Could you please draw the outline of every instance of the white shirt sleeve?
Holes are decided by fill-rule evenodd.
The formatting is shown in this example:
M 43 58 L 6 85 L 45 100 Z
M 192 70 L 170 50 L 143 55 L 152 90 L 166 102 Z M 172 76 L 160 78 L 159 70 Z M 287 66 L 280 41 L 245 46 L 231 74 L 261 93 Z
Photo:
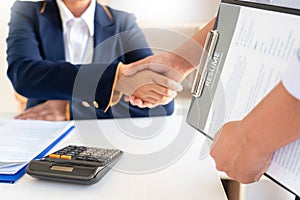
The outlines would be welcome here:
M 296 55 L 294 56 L 293 57 L 282 79 L 283 84 L 290 94 L 300 100 L 300 48 L 299 48 Z

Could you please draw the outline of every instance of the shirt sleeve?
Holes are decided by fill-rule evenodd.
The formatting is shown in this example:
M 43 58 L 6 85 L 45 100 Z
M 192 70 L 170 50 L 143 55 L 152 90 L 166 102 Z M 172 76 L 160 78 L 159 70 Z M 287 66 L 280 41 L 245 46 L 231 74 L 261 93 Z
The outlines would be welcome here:
M 283 84 L 289 93 L 295 97 L 296 98 L 300 100 L 300 48 L 299 48 L 296 54 L 293 56 L 285 73 L 283 76 L 282 80 Z

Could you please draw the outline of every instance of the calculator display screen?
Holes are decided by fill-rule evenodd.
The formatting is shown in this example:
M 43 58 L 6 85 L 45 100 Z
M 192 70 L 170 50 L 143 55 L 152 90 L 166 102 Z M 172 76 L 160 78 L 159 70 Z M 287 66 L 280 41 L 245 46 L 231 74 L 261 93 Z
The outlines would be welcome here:
M 71 172 L 73 171 L 73 167 L 58 166 L 52 166 L 51 169 L 52 170 L 58 171 Z

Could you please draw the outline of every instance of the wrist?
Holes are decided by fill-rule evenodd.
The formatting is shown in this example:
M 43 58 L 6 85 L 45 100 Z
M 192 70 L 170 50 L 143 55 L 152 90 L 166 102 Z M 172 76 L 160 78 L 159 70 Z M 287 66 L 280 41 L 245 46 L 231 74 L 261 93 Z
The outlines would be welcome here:
M 176 53 L 170 52 L 166 54 L 166 60 L 168 60 L 168 65 L 172 67 L 175 70 L 182 76 L 184 77 L 186 76 L 195 69 L 195 67 L 192 63 L 187 60 L 181 55 Z
M 272 139 L 270 138 L 266 138 L 264 134 L 265 131 L 258 127 L 261 127 L 260 124 L 251 124 L 251 122 L 248 122 L 246 118 L 241 121 L 241 127 L 245 135 L 245 139 L 247 144 L 248 149 L 253 155 L 259 154 L 262 156 L 272 155 L 276 150 L 273 144 L 272 143 Z
M 289 95 L 281 83 L 280 83 L 242 120 L 248 130 L 246 134 L 250 143 L 254 144 L 256 143 L 257 148 L 261 149 L 262 152 L 267 153 L 275 152 L 275 151 L 292 142 L 299 138 L 299 131 L 298 131 L 300 127 L 299 123 L 300 117 L 300 101 L 296 99 Z

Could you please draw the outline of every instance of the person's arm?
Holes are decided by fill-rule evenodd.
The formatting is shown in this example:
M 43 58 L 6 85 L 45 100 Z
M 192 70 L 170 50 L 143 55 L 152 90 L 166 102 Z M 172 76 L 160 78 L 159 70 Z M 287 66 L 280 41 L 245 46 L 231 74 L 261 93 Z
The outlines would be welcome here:
M 234 122 L 230 122 L 224 125 L 215 138 L 215 142 L 211 151 L 211 155 L 215 160 L 217 169 L 226 172 L 231 177 L 242 183 L 250 183 L 258 180 L 267 169 L 273 153 L 280 148 L 300 138 L 300 101 L 289 93 L 281 82 L 242 120 Z
M 199 63 L 203 49 L 207 36 L 208 33 L 213 29 L 215 22 L 216 18 L 214 18 L 203 27 L 189 40 L 188 40 L 182 45 L 175 50 L 173 54 L 174 58 L 172 59 L 171 60 L 172 64 L 173 68 L 185 77 L 186 76 L 195 69 L 195 68 Z M 178 65 L 175 63 L 184 63 L 179 60 L 183 59 L 188 62 L 186 62 L 182 65 Z
M 259 142 L 255 141 L 250 142 L 258 144 L 260 149 L 267 151 L 275 151 L 300 137 L 300 101 L 294 97 L 289 93 L 281 82 L 257 107 L 244 119 L 245 126 L 250 128 L 246 131 L 254 133 L 254 138 L 261 138 Z
M 136 62 L 124 66 L 124 72 L 125 76 L 131 76 L 140 71 L 148 69 L 162 74 L 180 83 L 187 75 L 193 71 L 198 64 L 208 32 L 212 30 L 215 22 L 215 18 L 214 18 L 200 30 L 190 39 L 188 40 L 173 52 L 168 52 L 155 55 L 146 58 Z M 131 97 L 126 96 L 125 100 L 130 102 L 131 104 L 142 108 L 147 107 L 152 107 L 154 106 L 150 103 L 142 100 L 133 95 L 129 96 Z
M 208 32 L 212 30 L 215 22 L 215 18 L 214 18 L 200 30 L 190 39 L 188 40 L 179 47 L 172 52 L 168 52 L 151 56 L 139 61 L 130 64 L 126 66 L 126 70 L 124 72 L 125 76 L 130 76 L 134 74 L 139 71 L 147 69 L 160 73 L 176 81 L 180 81 L 187 75 L 194 70 L 199 62 L 200 58 L 206 38 Z

